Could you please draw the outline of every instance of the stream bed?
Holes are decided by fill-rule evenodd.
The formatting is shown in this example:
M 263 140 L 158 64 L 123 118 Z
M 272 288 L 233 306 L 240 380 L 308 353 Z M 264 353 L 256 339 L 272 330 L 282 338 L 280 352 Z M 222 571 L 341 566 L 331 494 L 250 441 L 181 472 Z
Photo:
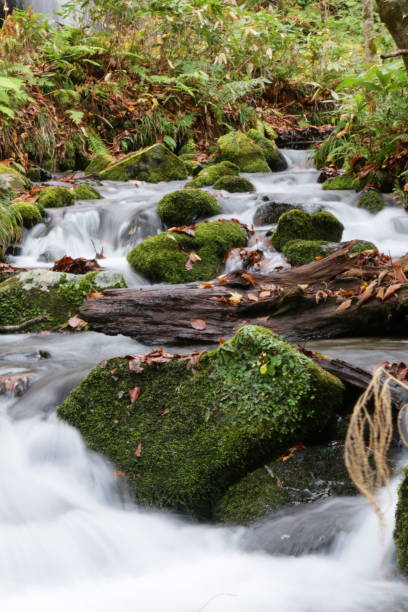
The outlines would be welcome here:
M 0 374 L 23 376 L 24 384 L 0 393 L 0 600 L 2 612 L 42 611 L 75 612 L 208 612 L 408 612 L 408 584 L 397 576 L 394 564 L 392 536 L 398 479 L 379 495 L 387 526 L 382 532 L 376 516 L 363 498 L 334 498 L 290 511 L 262 525 L 262 529 L 199 525 L 169 513 L 148 512 L 135 507 L 115 473 L 115 467 L 99 456 L 87 450 L 78 432 L 55 417 L 54 409 L 97 362 L 114 356 L 144 353 L 151 349 L 129 338 L 86 332 L 75 334 L 42 333 L 0 336 Z M 26 235 L 21 255 L 10 259 L 15 266 L 48 267 L 60 255 L 90 258 L 103 251 L 102 266 L 123 272 L 129 286 L 136 287 L 148 283 L 131 270 L 124 256 L 135 243 L 161 230 L 154 206 L 164 193 L 183 187 L 182 182 L 153 185 L 130 183 L 104 183 L 100 188 L 104 200 L 80 202 L 69 208 L 51 210 L 48 222 L 37 226 Z M 323 191 L 305 151 L 285 151 L 290 168 L 282 173 L 248 176 L 258 191 L 254 194 L 219 194 L 224 218 L 231 217 L 251 225 L 255 209 L 266 200 L 305 204 L 308 210 L 330 210 L 345 224 L 344 240 L 355 238 L 373 241 L 379 249 L 396 257 L 407 251 L 407 215 L 397 206 L 388 206 L 376 216 L 355 207 L 355 193 Z M 408 339 L 374 339 L 355 338 L 308 342 L 307 348 L 369 368 L 386 360 L 406 360 Z M 281 256 L 270 248 L 265 255 L 262 272 L 284 263 Z M 331 533 L 331 545 L 319 553 L 314 552 L 316 539 Z M 256 228 L 254 243 L 266 250 L 265 233 L 269 227 Z M 281 544 L 291 539 L 292 553 L 284 553 Z M 232 257 L 226 266 L 231 269 L 240 262 Z

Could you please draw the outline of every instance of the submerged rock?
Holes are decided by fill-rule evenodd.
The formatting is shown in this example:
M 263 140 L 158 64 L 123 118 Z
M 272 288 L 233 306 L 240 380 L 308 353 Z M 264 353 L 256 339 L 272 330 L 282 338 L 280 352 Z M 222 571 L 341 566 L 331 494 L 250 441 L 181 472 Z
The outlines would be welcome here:
M 307 503 L 335 495 L 353 495 L 357 492 L 351 481 L 344 463 L 344 446 L 339 443 L 333 443 L 329 445 L 297 449 L 295 447 L 279 460 L 271 462 L 247 475 L 237 483 L 232 485 L 218 502 L 214 512 L 214 518 L 219 521 L 233 524 L 246 525 L 286 506 Z
M 100 178 L 104 180 L 126 181 L 135 179 L 154 183 L 162 181 L 181 180 L 188 178 L 187 171 L 184 163 L 174 154 L 161 143 L 156 144 L 128 155 L 123 159 L 98 172 Z
M 212 216 L 220 212 L 221 209 L 215 197 L 208 193 L 197 189 L 189 189 L 172 192 L 164 196 L 159 202 L 157 206 L 157 212 L 161 219 L 168 227 L 173 226 L 189 225 L 198 219 Z
M 172 356 L 156 351 L 149 355 L 134 359 L 114 359 L 97 366 L 68 397 L 58 410 L 59 416 L 80 430 L 90 448 L 107 456 L 125 475 L 137 501 L 146 506 L 164 507 L 184 511 L 201 518 L 210 518 L 215 504 L 230 485 L 277 455 L 289 444 L 323 429 L 331 415 L 342 402 L 343 385 L 339 380 L 323 370 L 268 330 L 257 326 L 247 326 L 240 329 L 233 339 L 192 361 L 192 356 Z
M 239 167 L 235 164 L 229 161 L 225 161 L 212 165 L 208 166 L 199 172 L 199 174 L 193 179 L 187 183 L 186 187 L 203 187 L 212 185 L 221 177 L 229 175 L 234 176 L 239 175 Z
M 394 534 L 394 538 L 396 546 L 397 559 L 398 567 L 404 574 L 408 576 L 408 468 L 405 468 L 405 474 L 399 490 L 399 497 L 396 515 L 396 522 Z
M 282 250 L 289 241 L 298 239 L 309 240 L 320 240 L 332 242 L 340 242 L 344 227 L 340 221 L 332 214 L 328 212 L 309 213 L 301 210 L 292 210 L 280 216 L 276 230 L 272 236 L 272 240 L 273 244 L 277 250 Z
M 30 331 L 35 331 L 51 329 L 65 322 L 76 313 L 88 294 L 108 288 L 120 288 L 126 286 L 122 276 L 116 272 L 93 272 L 83 275 L 77 275 L 50 271 L 49 270 L 38 269 L 22 272 L 0 283 L 0 325 L 17 325 L 41 316 L 49 318 L 30 327 Z
M 201 223 L 196 226 L 194 230 L 186 232 L 168 231 L 148 239 L 138 244 L 128 255 L 128 261 L 136 271 L 154 282 L 178 283 L 211 280 L 216 276 L 220 269 L 224 256 L 231 247 L 246 246 L 248 237 L 245 229 L 238 222 L 221 220 Z
M 218 147 L 217 159 L 220 161 L 229 161 L 238 165 L 240 171 L 253 173 L 262 172 L 269 172 L 270 170 L 262 149 L 258 144 L 253 141 L 250 137 L 243 133 L 238 131 L 231 131 L 218 139 L 217 143 Z

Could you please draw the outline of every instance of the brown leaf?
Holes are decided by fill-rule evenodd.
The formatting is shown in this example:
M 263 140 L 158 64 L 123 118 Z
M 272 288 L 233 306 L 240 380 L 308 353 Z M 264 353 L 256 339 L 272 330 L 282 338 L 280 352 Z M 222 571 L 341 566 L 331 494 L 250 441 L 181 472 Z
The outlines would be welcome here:
M 99 292 L 95 292 L 87 295 L 87 298 L 92 299 L 97 299 L 105 297 L 103 293 Z
M 249 284 L 250 284 L 254 287 L 256 286 L 256 282 L 251 274 L 247 273 L 244 273 L 240 276 L 244 279 L 247 280 Z
M 139 387 L 135 387 L 129 391 L 129 395 L 131 403 L 132 403 L 136 402 L 139 397 L 141 392 L 141 388 Z
M 140 374 L 144 372 L 144 368 L 140 366 L 140 361 L 136 359 L 131 359 L 130 361 L 129 359 L 128 366 L 130 371 L 136 374 Z
M 79 274 L 84 274 L 88 272 L 102 269 L 98 263 L 96 259 L 92 259 L 78 258 L 74 259 L 68 256 L 65 256 L 55 262 L 52 271 L 64 272 L 68 273 Z
M 191 327 L 194 329 L 201 331 L 206 329 L 207 325 L 205 321 L 200 319 L 191 319 L 190 322 Z
M 382 300 L 384 299 L 385 291 L 386 291 L 385 287 L 381 287 L 377 290 L 376 297 L 376 298 Z
M 302 291 L 303 289 L 303 291 L 307 289 L 309 285 L 307 284 L 298 284 L 298 286 Z
M 356 306 L 358 307 L 365 303 L 366 302 L 373 296 L 375 288 L 377 282 L 376 280 L 371 283 L 370 284 L 359 297 L 357 301 Z
M 237 304 L 241 302 L 243 298 L 243 295 L 238 292 L 230 292 L 230 297 L 228 298 L 228 302 L 231 304 Z
M 142 453 L 142 444 L 140 441 L 136 448 L 134 454 L 134 456 L 139 457 L 141 457 Z
M 190 270 L 192 269 L 194 263 L 201 260 L 200 256 L 196 253 L 194 252 L 192 252 L 188 254 L 188 258 L 185 265 L 185 269 Z
M 173 227 L 168 230 L 168 232 L 182 233 L 188 235 L 192 237 L 195 237 L 195 227 L 196 226 L 192 225 L 191 226 L 187 226 Z
M 343 311 L 349 308 L 352 304 L 352 299 L 350 298 L 341 303 L 336 309 L 336 311 Z
M 169 408 L 165 408 L 161 413 L 161 416 L 164 416 L 170 412 Z
M 394 266 L 394 270 L 396 278 L 399 282 L 404 283 L 408 281 L 408 280 L 401 266 Z
M 322 299 L 325 301 L 327 300 L 328 294 L 328 293 L 322 290 L 318 290 L 315 295 L 315 298 L 316 304 L 319 304 Z
M 397 291 L 401 288 L 402 284 L 400 283 L 396 284 L 394 284 L 392 285 L 387 288 L 383 299 L 384 301 L 390 297 Z
M 260 299 L 253 293 L 248 293 L 247 296 L 248 300 L 257 302 Z
M 271 293 L 270 291 L 260 291 L 259 294 L 258 293 L 260 299 L 261 299 L 265 298 L 270 297 Z
M 84 320 L 80 319 L 77 315 L 75 315 L 68 320 L 68 325 L 73 329 L 77 329 L 79 330 L 84 328 L 87 324 Z
M 199 287 L 202 288 L 206 289 L 207 288 L 212 288 L 214 285 L 211 283 L 206 282 L 208 283 L 203 283 L 199 284 Z

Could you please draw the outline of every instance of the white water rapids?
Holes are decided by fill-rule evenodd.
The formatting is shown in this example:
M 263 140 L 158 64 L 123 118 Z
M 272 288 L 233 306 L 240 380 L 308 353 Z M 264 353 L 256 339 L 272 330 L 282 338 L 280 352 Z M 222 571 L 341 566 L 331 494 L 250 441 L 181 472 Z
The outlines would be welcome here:
M 52 410 L 97 361 L 114 356 L 146 352 L 146 348 L 133 340 L 88 332 L 75 335 L 27 334 L 0 337 L 0 373 L 28 373 L 32 385 L 22 397 L 0 396 L 0 612 L 202 612 L 408 612 L 408 585 L 395 574 L 392 538 L 397 482 L 380 494 L 387 527 L 382 534 L 376 517 L 362 498 L 333 499 L 292 511 L 266 522 L 260 532 L 250 528 L 232 528 L 198 525 L 168 514 L 145 512 L 133 506 L 120 485 L 113 466 L 86 449 L 79 433 L 56 418 Z M 17 265 L 48 266 L 47 262 L 39 261 L 47 250 L 77 257 L 92 257 L 103 249 L 106 258 L 100 264 L 122 270 L 134 286 L 143 281 L 129 271 L 124 255 L 134 243 L 159 230 L 160 224 L 153 207 L 164 193 L 182 187 L 182 183 L 147 185 L 106 183 L 100 188 L 105 200 L 78 203 L 67 209 L 50 211 L 50 221 L 31 230 L 26 237 L 22 255 L 12 259 Z M 312 210 L 322 207 L 335 213 L 345 225 L 344 239 L 357 238 L 372 240 L 380 249 L 397 256 L 406 251 L 407 217 L 400 208 L 390 206 L 376 216 L 356 208 L 351 192 L 323 192 L 304 152 L 286 152 L 291 165 L 287 172 L 250 177 L 258 189 L 256 194 L 221 194 L 220 201 L 226 214 L 249 224 L 264 195 L 277 201 L 304 203 Z M 373 364 L 387 358 L 401 358 L 407 342 L 344 340 L 326 347 L 333 355 L 352 353 L 358 365 Z M 335 533 L 330 546 L 319 554 L 311 553 L 318 538 Z M 271 253 L 271 266 L 280 262 L 280 255 Z M 296 550 L 302 556 L 290 556 Z

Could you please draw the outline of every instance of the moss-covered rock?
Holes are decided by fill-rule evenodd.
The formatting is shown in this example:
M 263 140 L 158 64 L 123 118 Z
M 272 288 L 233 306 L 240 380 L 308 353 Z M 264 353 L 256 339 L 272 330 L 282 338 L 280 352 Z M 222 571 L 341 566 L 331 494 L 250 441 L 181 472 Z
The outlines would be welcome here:
M 240 171 L 253 173 L 262 172 L 269 172 L 269 167 L 261 147 L 244 133 L 237 131 L 231 131 L 218 139 L 217 143 L 218 147 L 217 159 L 221 161 L 225 160 L 230 161 L 238 165 Z
M 214 504 L 231 484 L 277 455 L 289 444 L 323 428 L 342 400 L 343 387 L 340 381 L 320 368 L 267 329 L 255 326 L 247 326 L 240 329 L 233 339 L 216 349 L 202 355 L 192 371 L 188 361 L 178 358 L 159 363 L 137 362 L 137 373 L 132 372 L 127 359 L 115 359 L 96 367 L 69 396 L 58 410 L 58 415 L 80 430 L 90 448 L 104 454 L 124 472 L 138 502 L 147 506 L 166 507 L 188 512 L 201 518 L 210 518 Z M 138 398 L 132 404 L 129 393 L 136 386 Z
M 288 241 L 285 245 L 282 251 L 289 262 L 293 265 L 300 266 L 311 262 L 317 258 L 325 257 L 336 251 L 347 243 L 328 242 L 316 240 L 299 240 Z M 376 247 L 373 243 L 366 241 L 360 240 L 348 251 L 352 254 L 372 250 L 377 251 Z
M 298 239 L 307 240 L 319 240 L 331 242 L 340 242 L 344 227 L 341 223 L 335 216 L 328 212 L 309 213 L 305 211 L 295 209 L 283 214 L 279 219 L 277 228 L 272 237 L 272 242 L 276 249 L 281 251 L 288 242 Z
M 109 271 L 93 272 L 83 275 L 68 274 L 47 270 L 37 269 L 18 274 L 0 284 L 0 325 L 17 325 L 40 316 L 47 316 L 48 319 L 30 327 L 30 331 L 35 331 L 51 329 L 65 322 L 76 313 L 88 294 L 97 291 L 109 288 L 120 288 L 126 286 L 122 276 L 118 273 Z
M 199 174 L 193 179 L 187 183 L 186 187 L 201 187 L 213 185 L 221 176 L 235 176 L 239 174 L 239 168 L 236 164 L 226 161 L 208 166 L 199 172 Z
M 73 190 L 63 187 L 49 186 L 51 187 L 46 187 L 40 191 L 39 196 L 37 201 L 38 205 L 44 208 L 58 208 L 63 207 L 70 206 L 74 204 L 75 198 Z
M 196 176 L 200 171 L 204 169 L 203 164 L 196 160 L 194 154 L 183 154 L 179 155 L 179 159 L 181 159 L 185 165 L 189 176 Z
M 51 173 L 44 169 L 39 167 L 31 167 L 27 172 L 27 176 L 30 181 L 35 182 L 42 182 L 49 181 L 52 177 Z
M 17 201 L 10 204 L 10 208 L 12 209 L 21 217 L 24 228 L 30 229 L 42 220 L 43 213 L 41 208 L 35 204 L 23 201 Z
M 190 189 L 176 191 L 165 195 L 159 202 L 157 206 L 157 212 L 164 223 L 168 226 L 174 226 L 189 225 L 198 219 L 212 216 L 220 212 L 221 209 L 215 197 L 204 191 L 197 189 Z
M 85 169 L 86 174 L 96 174 L 100 172 L 106 168 L 111 164 L 115 162 L 115 158 L 107 153 L 96 153 L 92 158 L 90 162 Z
M 322 184 L 322 190 L 358 190 L 362 188 L 359 182 L 355 177 L 351 176 L 340 175 L 329 179 Z
M 102 196 L 96 189 L 89 185 L 83 183 L 76 186 L 73 190 L 75 200 L 83 200 L 100 199 Z
M 221 221 L 202 222 L 196 226 L 194 236 L 185 233 L 168 231 L 148 239 L 137 245 L 127 256 L 129 262 L 135 270 L 153 282 L 179 283 L 210 280 L 216 276 L 221 267 L 223 259 L 228 250 L 233 247 L 246 246 L 247 242 L 247 232 L 240 224 L 234 221 Z
M 355 495 L 357 492 L 350 479 L 344 463 L 344 446 L 340 444 L 331 444 L 326 446 L 313 446 L 286 454 L 285 460 L 272 462 L 250 473 L 237 483 L 233 484 L 218 502 L 215 508 L 214 517 L 217 521 L 241 525 L 246 525 L 288 505 L 296 505 L 300 503 L 307 503 L 335 495 Z
M 250 181 L 243 177 L 237 176 L 222 176 L 214 182 L 214 186 L 213 184 L 214 189 L 227 191 L 231 193 L 255 192 L 255 187 Z
M 9 189 L 12 190 L 19 190 L 28 189 L 30 186 L 30 182 L 28 178 L 19 172 L 14 168 L 5 164 L 0 163 L 0 189 L 5 190 Z
M 358 201 L 358 207 L 366 210 L 373 214 L 380 212 L 384 208 L 385 204 L 382 194 L 375 191 L 368 191 L 360 194 Z
M 259 131 L 255 129 L 251 129 L 246 133 L 252 140 L 260 146 L 270 169 L 275 172 L 284 171 L 289 167 L 284 156 L 277 148 L 274 142 L 267 138 Z
M 394 534 L 394 538 L 396 546 L 397 559 L 398 567 L 402 573 L 408 576 L 408 468 L 405 468 L 405 474 L 399 490 L 399 497 L 396 515 L 396 522 Z
M 186 179 L 188 175 L 184 163 L 174 154 L 161 143 L 157 143 L 149 147 L 128 155 L 120 161 L 113 164 L 98 173 L 100 178 L 104 180 L 126 181 L 135 179 L 155 183 L 155 182 Z

